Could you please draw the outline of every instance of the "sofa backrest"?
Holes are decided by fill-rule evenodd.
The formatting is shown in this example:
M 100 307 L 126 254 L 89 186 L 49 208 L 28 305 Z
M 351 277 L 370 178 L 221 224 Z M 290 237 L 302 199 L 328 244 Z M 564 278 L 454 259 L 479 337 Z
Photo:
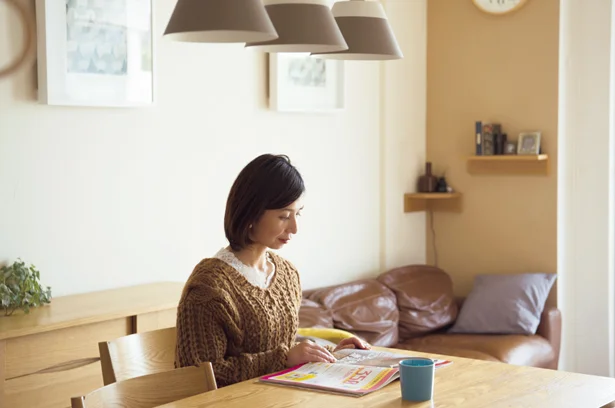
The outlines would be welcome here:
M 374 279 L 364 279 L 330 287 L 313 290 L 303 295 L 307 296 L 307 300 L 315 302 L 331 312 L 334 327 L 340 329 L 353 332 L 373 345 L 388 347 L 398 343 L 398 328 L 399 312 L 395 294 L 383 284 Z M 315 304 L 309 304 L 310 309 L 321 316 L 326 315 L 316 309 Z M 300 323 L 302 327 L 307 318 L 305 313 L 300 313 Z M 323 316 L 321 323 L 325 321 Z M 306 304 L 305 300 L 302 308 Z
M 307 294 L 305 292 L 304 295 L 299 312 L 299 327 L 304 328 L 316 327 L 319 328 L 333 328 L 334 326 L 333 317 L 331 311 L 315 301 L 309 299 Z
M 425 265 L 410 265 L 393 269 L 380 275 L 377 279 L 395 293 L 399 310 L 399 333 L 400 341 L 404 341 L 410 338 L 424 335 L 452 324 L 457 317 L 458 307 L 453 291 L 453 285 L 450 276 L 442 270 L 436 267 Z

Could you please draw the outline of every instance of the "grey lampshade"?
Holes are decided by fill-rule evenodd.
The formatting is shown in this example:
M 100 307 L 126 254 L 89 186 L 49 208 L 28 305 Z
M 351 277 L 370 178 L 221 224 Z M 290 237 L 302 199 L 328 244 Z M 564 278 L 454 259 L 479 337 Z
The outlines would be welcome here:
M 254 41 L 246 43 L 246 47 L 260 51 L 277 53 L 284 52 L 301 53 L 342 51 L 348 49 L 346 42 L 333 16 L 327 0 L 264 0 L 266 10 L 279 36 L 278 38 L 270 41 Z
M 164 35 L 173 40 L 188 42 L 223 43 L 243 43 L 251 41 L 266 41 L 279 38 L 261 0 L 178 0 L 166 29 Z
M 332 13 L 348 45 L 349 49 L 335 52 L 312 52 L 313 56 L 321 58 L 347 60 L 385 60 L 402 59 L 403 55 L 388 20 L 382 4 L 376 1 L 350 0 L 336 2 L 332 9 Z

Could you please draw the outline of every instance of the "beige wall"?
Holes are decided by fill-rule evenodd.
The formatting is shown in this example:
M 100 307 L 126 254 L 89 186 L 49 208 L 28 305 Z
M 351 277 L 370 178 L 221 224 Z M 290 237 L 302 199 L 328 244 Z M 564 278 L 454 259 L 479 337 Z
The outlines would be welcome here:
M 469 1 L 428 0 L 427 95 L 427 158 L 433 162 L 436 173 L 446 172 L 447 179 L 463 196 L 463 210 L 460 214 L 436 213 L 434 219 L 437 242 L 438 264 L 452 275 L 458 293 L 467 294 L 471 288 L 474 275 L 482 273 L 556 272 L 557 136 L 558 84 L 558 46 L 559 0 L 530 0 L 521 10 L 504 16 L 492 16 L 481 12 Z M 500 122 L 510 138 L 516 138 L 519 132 L 526 130 L 541 130 L 543 151 L 551 157 L 549 176 L 511 176 L 471 175 L 467 173 L 465 157 L 474 153 L 473 132 L 475 120 Z M 427 227 L 427 252 L 430 263 L 434 260 L 431 244 L 431 232 Z

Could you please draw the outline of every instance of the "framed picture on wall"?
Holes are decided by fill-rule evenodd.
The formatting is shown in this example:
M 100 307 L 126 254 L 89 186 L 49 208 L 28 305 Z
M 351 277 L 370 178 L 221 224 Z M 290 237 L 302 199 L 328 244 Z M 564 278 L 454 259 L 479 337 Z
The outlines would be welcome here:
M 538 155 L 540 152 L 541 136 L 541 132 L 535 131 L 533 132 L 524 132 L 519 134 L 518 142 L 517 147 L 517 154 L 522 155 Z
M 154 101 L 154 54 L 152 0 L 36 0 L 38 36 L 38 55 L 39 101 L 48 105 L 125 107 L 151 105 Z
M 309 56 L 309 54 L 279 53 L 270 53 L 269 58 L 269 102 L 270 108 L 277 111 L 292 112 L 332 112 L 345 109 L 345 68 L 344 61 L 334 60 L 326 60 Z

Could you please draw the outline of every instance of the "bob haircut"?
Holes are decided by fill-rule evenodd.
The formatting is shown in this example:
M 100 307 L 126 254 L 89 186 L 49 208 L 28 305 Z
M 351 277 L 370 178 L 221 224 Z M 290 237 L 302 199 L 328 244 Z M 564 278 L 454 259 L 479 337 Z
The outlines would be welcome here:
M 224 220 L 225 234 L 232 249 L 238 251 L 252 244 L 249 235 L 249 227 L 260 219 L 266 210 L 282 209 L 299 199 L 305 190 L 304 182 L 299 172 L 291 163 L 289 158 L 285 155 L 278 155 L 264 154 L 254 159 L 242 169 L 232 186 L 227 201 Z

